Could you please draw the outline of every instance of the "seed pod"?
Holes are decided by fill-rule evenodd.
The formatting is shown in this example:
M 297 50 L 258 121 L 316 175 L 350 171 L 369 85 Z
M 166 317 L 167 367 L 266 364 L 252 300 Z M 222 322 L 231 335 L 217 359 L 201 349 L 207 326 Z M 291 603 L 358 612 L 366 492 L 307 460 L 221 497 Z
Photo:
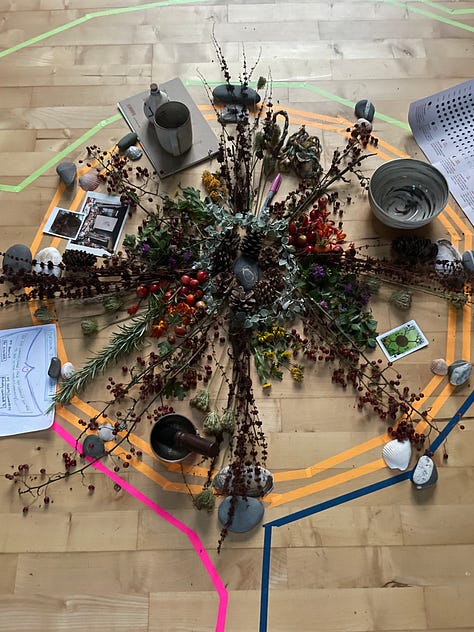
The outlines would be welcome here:
M 221 431 L 221 425 L 219 416 L 216 411 L 210 411 L 206 416 L 203 422 L 203 430 L 206 434 L 215 435 L 219 434 Z
M 123 305 L 123 301 L 117 296 L 113 295 L 112 296 L 108 296 L 104 298 L 103 303 L 104 308 L 107 313 L 113 313 L 119 311 Z
M 190 405 L 195 408 L 203 412 L 207 412 L 209 409 L 209 392 L 206 390 L 201 390 L 195 397 L 190 400 Z
M 412 301 L 411 293 L 403 289 L 401 289 L 392 293 L 390 298 L 390 302 L 397 308 L 405 311 L 410 309 Z
M 212 512 L 215 506 L 215 497 L 212 491 L 208 486 L 199 493 L 199 494 L 194 497 L 193 502 L 194 506 L 199 510 L 204 509 L 209 512 Z
M 220 421 L 221 426 L 221 430 L 230 434 L 231 436 L 234 432 L 235 428 L 235 414 L 231 409 L 227 409 L 223 414 Z
M 81 328 L 84 335 L 87 336 L 92 335 L 98 333 L 99 327 L 97 320 L 92 318 L 86 318 L 81 321 Z

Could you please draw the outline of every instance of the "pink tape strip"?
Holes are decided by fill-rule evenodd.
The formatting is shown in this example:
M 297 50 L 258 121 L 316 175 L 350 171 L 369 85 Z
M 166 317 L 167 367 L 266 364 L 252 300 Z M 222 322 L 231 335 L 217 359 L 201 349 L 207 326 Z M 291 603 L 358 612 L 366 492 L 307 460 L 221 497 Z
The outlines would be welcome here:
M 195 550 L 207 572 L 219 596 L 219 604 L 215 632 L 224 632 L 228 600 L 228 593 L 205 549 L 197 533 L 192 530 L 179 520 L 155 503 L 133 486 L 124 480 L 114 472 L 104 465 L 103 461 L 97 461 L 91 465 L 103 473 L 129 493 L 174 527 L 182 532 L 187 536 Z M 51 428 L 74 449 L 82 450 L 81 444 L 76 443 L 76 439 L 59 424 L 55 420 Z M 91 462 L 95 460 L 85 457 Z

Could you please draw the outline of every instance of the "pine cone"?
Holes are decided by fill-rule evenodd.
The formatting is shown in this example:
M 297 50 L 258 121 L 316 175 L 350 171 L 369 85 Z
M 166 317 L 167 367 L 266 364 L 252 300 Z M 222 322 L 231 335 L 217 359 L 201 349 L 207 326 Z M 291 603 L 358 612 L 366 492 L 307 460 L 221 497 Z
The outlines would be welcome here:
M 392 247 L 394 252 L 398 258 L 415 262 L 426 263 L 435 260 L 438 250 L 438 245 L 427 238 L 422 238 L 414 236 L 403 236 L 392 240 Z
M 231 292 L 229 300 L 229 306 L 233 311 L 237 312 L 241 312 L 250 313 L 254 311 L 256 304 L 253 290 L 247 292 L 241 287 L 235 287 Z
M 62 257 L 66 270 L 75 271 L 94 267 L 98 258 L 94 255 L 85 251 L 79 250 L 65 250 Z
M 261 245 L 263 238 L 261 234 L 255 231 L 248 230 L 246 236 L 242 240 L 240 249 L 242 255 L 258 260 Z
M 279 265 L 279 255 L 277 249 L 272 246 L 265 246 L 261 248 L 258 259 L 259 268 L 263 270 L 277 269 Z
M 214 254 L 212 262 L 212 274 L 217 274 L 221 272 L 229 270 L 236 257 L 240 242 L 240 237 L 236 231 L 233 230 L 222 235 L 221 241 L 218 248 Z
M 255 299 L 258 306 L 273 304 L 278 297 L 284 286 L 284 281 L 280 274 L 272 278 L 264 277 L 256 282 L 253 288 Z

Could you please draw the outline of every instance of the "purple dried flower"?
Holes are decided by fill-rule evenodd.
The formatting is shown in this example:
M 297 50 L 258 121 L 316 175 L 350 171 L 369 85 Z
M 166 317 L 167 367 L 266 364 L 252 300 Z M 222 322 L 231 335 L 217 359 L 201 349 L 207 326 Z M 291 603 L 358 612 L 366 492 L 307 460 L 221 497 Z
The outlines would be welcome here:
M 176 256 L 172 255 L 171 254 L 168 260 L 168 265 L 171 267 L 176 267 L 178 260 Z
M 143 242 L 141 245 L 141 250 L 142 254 L 147 254 L 149 251 L 151 247 L 147 242 Z
M 311 275 L 314 281 L 315 280 L 322 280 L 325 276 L 326 275 L 325 270 L 323 266 L 319 264 L 315 264 L 312 268 L 311 271 Z
M 323 300 L 319 302 L 319 305 L 324 309 L 328 309 L 329 305 L 328 305 L 327 301 Z
M 185 251 L 182 256 L 184 261 L 187 262 L 192 258 L 192 255 L 190 251 Z
M 346 284 L 343 289 L 344 293 L 348 294 L 349 293 L 353 290 L 353 284 L 349 282 L 349 283 Z

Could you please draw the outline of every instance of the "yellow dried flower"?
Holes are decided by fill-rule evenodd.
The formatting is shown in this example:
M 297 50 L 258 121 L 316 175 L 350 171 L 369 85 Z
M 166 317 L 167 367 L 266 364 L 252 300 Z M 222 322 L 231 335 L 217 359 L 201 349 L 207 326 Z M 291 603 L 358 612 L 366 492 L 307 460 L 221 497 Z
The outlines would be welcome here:
M 304 367 L 300 365 L 293 365 L 290 369 L 291 374 L 293 379 L 297 382 L 301 383 L 304 379 Z

